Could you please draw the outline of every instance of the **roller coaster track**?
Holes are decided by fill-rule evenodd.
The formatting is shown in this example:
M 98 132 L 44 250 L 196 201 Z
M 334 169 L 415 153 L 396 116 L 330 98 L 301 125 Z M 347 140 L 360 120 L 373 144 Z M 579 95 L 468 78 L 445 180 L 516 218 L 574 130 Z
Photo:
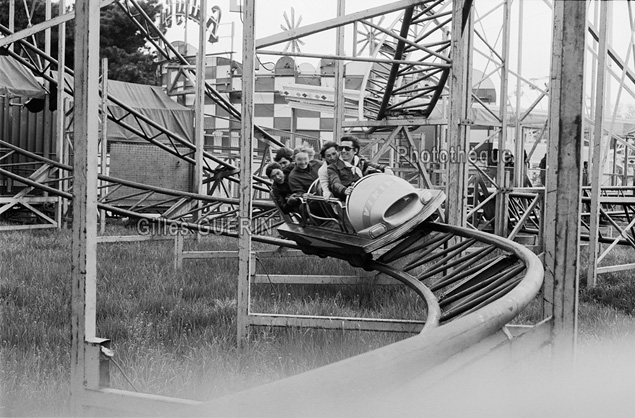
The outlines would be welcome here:
M 544 270 L 537 256 L 519 244 L 480 231 L 432 222 L 423 222 L 395 240 L 377 248 L 360 264 L 359 258 L 345 253 L 315 254 L 341 258 L 358 267 L 376 272 L 378 277 L 388 276 L 410 287 L 426 304 L 420 319 L 412 324 L 417 336 L 346 361 L 345 366 L 333 365 L 253 390 L 263 396 L 283 400 L 296 393 L 314 389 L 323 406 L 342 394 L 334 395 L 332 390 L 353 383 L 350 376 L 368 376 L 368 382 L 383 379 L 384 384 L 413 377 L 465 348 L 498 332 L 535 298 L 541 287 Z M 394 26 L 400 33 L 390 35 L 397 41 L 385 41 L 375 52 L 382 55 L 393 49 L 391 56 L 394 60 L 413 59 L 415 51 L 424 51 L 420 66 L 396 64 L 375 69 L 367 81 L 367 89 L 386 94 L 368 98 L 370 112 L 365 116 L 379 119 L 390 116 L 392 112 L 418 112 L 422 116 L 427 116 L 442 92 L 451 62 L 441 54 L 449 47 L 449 40 L 414 46 L 405 36 L 422 41 L 435 32 L 442 32 L 449 19 L 442 19 L 451 12 L 432 12 L 445 2 L 437 1 L 405 11 Z M 189 229 L 234 237 L 238 235 L 231 224 L 215 224 L 214 220 L 224 218 L 238 202 L 230 197 L 207 196 L 145 185 L 100 175 L 98 208 L 120 215 L 146 219 L 153 222 L 163 222 Z M 31 153 L 0 140 L 0 174 L 40 192 L 71 200 L 73 171 L 70 166 Z M 145 138 L 149 142 L 192 164 L 193 147 L 190 142 L 171 133 L 110 96 L 110 101 L 126 110 L 127 115 L 120 119 L 109 113 L 109 119 Z M 25 66 L 55 84 L 47 72 L 57 62 L 26 42 L 16 41 L 16 52 L 9 52 Z M 120 1 L 119 5 L 139 19 L 138 23 L 169 58 L 186 64 L 153 26 L 134 1 Z M 215 414 L 236 413 L 235 397 L 241 397 L 240 407 L 263 413 L 262 405 L 246 403 L 243 394 L 202 405 L 194 412 L 205 413 L 212 407 Z M 282 247 L 300 248 L 294 241 L 256 234 L 252 240 Z M 254 219 L 268 219 L 276 214 L 270 202 L 255 201 Z M 241 118 L 235 109 L 208 85 L 207 94 L 226 107 L 232 117 Z M 207 153 L 206 158 L 229 170 L 236 168 Z M 395 361 L 405 366 L 403 375 L 394 376 Z M 432 57 L 441 61 L 438 65 L 429 65 L 425 60 Z M 46 66 L 39 65 L 33 54 L 41 57 Z M 214 173 L 219 169 L 206 165 L 206 171 Z M 182 153 L 176 145 L 185 146 L 190 152 Z M 151 135 L 145 124 L 161 134 Z M 416 100 L 425 97 L 427 101 L 415 106 Z M 72 87 L 69 83 L 64 89 L 72 95 Z M 159 135 L 166 135 L 168 142 L 159 140 Z M 8 34 L 7 28 L 0 27 L 0 33 Z M 275 144 L 264 132 L 259 133 Z M 263 186 L 267 182 L 256 179 Z
M 479 309 L 513 289 L 526 266 L 513 253 L 501 254 L 495 244 L 484 245 L 476 238 L 465 239 L 440 224 L 430 224 L 415 231 L 391 245 L 387 252 L 372 262 L 372 267 L 403 282 L 421 293 L 420 283 L 429 281 L 431 291 L 440 293 L 438 320 L 444 322 Z M 449 39 L 432 41 L 433 34 L 444 34 L 450 21 L 451 10 L 443 11 L 450 3 L 438 0 L 404 10 L 389 29 L 381 28 L 370 21 L 361 22 L 385 33 L 384 40 L 374 49 L 374 55 L 382 54 L 395 60 L 412 59 L 419 54 L 420 65 L 394 63 L 389 66 L 379 65 L 371 84 L 385 92 L 374 116 L 380 119 L 393 111 L 403 112 L 414 99 L 433 94 L 422 115 L 428 115 L 444 87 L 451 61 L 442 53 L 449 48 Z M 118 214 L 164 221 L 200 229 L 209 222 L 235 213 L 236 209 L 220 210 L 239 203 L 236 198 L 200 195 L 141 184 L 105 176 L 99 176 L 99 208 Z M 20 156 L 20 163 L 14 163 L 5 155 L 0 157 L 0 174 L 47 193 L 67 199 L 72 197 L 72 168 L 23 150 L 1 140 L 0 146 Z M 126 116 L 116 117 L 110 112 L 108 118 L 170 153 L 193 164 L 193 144 L 173 134 L 113 97 L 109 97 L 109 101 L 126 110 Z M 186 65 L 187 61 L 169 43 L 134 0 L 122 0 L 117 3 L 130 17 L 165 58 Z M 6 51 L 28 68 L 55 85 L 56 80 L 48 74 L 58 62 L 26 41 L 17 40 L 13 51 Z M 207 84 L 205 93 L 239 120 L 240 114 L 227 100 Z M 273 217 L 276 212 L 270 202 L 256 201 L 255 219 Z M 38 170 L 50 173 L 38 181 L 16 171 L 16 167 L 30 167 L 29 173 Z M 236 168 L 208 153 L 204 157 L 227 169 Z M 216 232 L 236 236 L 229 223 L 220 229 Z M 428 83 L 436 77 L 437 81 L 427 88 L 415 89 L 422 82 Z M 293 242 L 273 239 L 277 244 L 295 247 Z M 175 145 L 186 146 L 191 152 L 182 154 Z M 64 87 L 67 93 L 73 94 L 72 84 L 67 81 Z M 265 131 L 259 131 L 265 139 L 277 143 Z M 11 34 L 8 29 L 0 25 L 0 33 Z M 408 95 L 408 99 L 394 102 L 401 95 Z M 432 301 L 429 307 L 429 314 L 435 311 Z M 162 135 L 168 138 L 167 142 L 157 139 Z M 66 68 L 66 73 L 72 76 L 73 72 Z M 376 84 L 380 78 L 385 84 Z M 207 165 L 207 171 L 216 171 Z
M 474 311 L 503 296 L 519 283 L 526 266 L 518 255 L 508 250 L 504 251 L 496 244 L 501 240 L 485 234 L 475 237 L 442 224 L 424 223 L 396 241 L 376 249 L 371 264 L 364 262 L 358 267 L 370 268 L 391 276 L 409 286 L 428 302 L 428 319 L 425 324 L 442 323 Z M 236 205 L 236 199 L 194 194 L 141 184 L 105 176 L 99 176 L 99 189 L 105 189 L 98 199 L 99 208 L 124 216 L 150 219 L 157 222 L 166 222 L 201 231 L 211 230 L 218 234 L 236 236 L 236 226 L 218 221 L 226 215 L 218 209 L 223 205 Z M 34 188 L 67 199 L 72 199 L 72 183 L 65 189 L 58 185 L 73 178 L 72 167 L 42 157 L 0 140 L 0 147 L 23 156 L 19 167 L 27 166 L 38 173 L 49 172 L 38 181 L 16 173 L 15 166 L 0 154 L 0 174 Z M 273 218 L 277 213 L 271 201 L 255 201 L 254 222 Z M 296 248 L 295 242 L 266 238 L 266 242 Z M 360 262 L 351 254 L 341 253 L 340 257 L 354 264 Z M 430 297 L 426 290 L 422 290 L 421 283 L 427 283 L 430 292 L 437 292 L 437 300 Z M 203 214 L 200 218 L 193 215 L 202 210 Z M 55 175 L 57 171 L 62 172 L 62 176 Z
M 372 263 L 376 268 L 419 289 L 414 283 L 434 279 L 431 289 L 443 293 L 439 306 L 445 309 L 439 315 L 439 321 L 446 321 L 477 309 L 511 290 L 518 282 L 519 273 L 524 269 L 512 255 L 499 256 L 488 263 L 481 261 L 496 249 L 493 245 L 476 248 L 477 239 L 461 240 L 458 236 L 440 231 L 434 234 L 423 233 L 421 229 L 417 229 Z M 450 60 L 440 53 L 449 48 L 449 40 L 430 43 L 430 35 L 444 31 L 452 11 L 442 11 L 448 2 L 435 1 L 403 11 L 388 31 L 368 21 L 363 23 L 385 32 L 387 36 L 373 53 L 386 55 L 390 50 L 395 61 L 415 52 L 424 53 L 420 59 L 421 67 L 394 63 L 381 79 L 385 81 L 383 98 L 375 114 L 375 118 L 382 118 L 392 111 L 404 111 L 407 103 L 431 93 L 437 100 L 450 67 Z M 225 216 L 235 210 L 220 211 L 220 207 L 238 204 L 237 199 L 200 195 L 150 186 L 101 175 L 99 188 L 105 190 L 99 197 L 100 208 L 126 216 L 147 217 L 199 228 L 206 222 Z M 72 197 L 72 167 L 46 159 L 18 148 L 1 140 L 0 145 L 23 157 L 19 165 L 51 171 L 47 180 L 36 181 L 9 169 L 17 167 L 3 156 L 5 167 L 0 166 L 0 173 L 33 188 L 68 199 Z M 159 147 L 191 163 L 193 146 L 189 141 L 173 134 L 114 98 L 109 96 L 110 101 L 126 111 L 126 116 L 116 118 L 111 112 L 110 119 Z M 164 57 L 186 65 L 187 61 L 171 46 L 134 0 L 118 2 Z M 47 73 L 57 65 L 57 61 L 22 39 L 15 42 L 15 51 L 6 51 L 36 74 L 44 77 L 55 86 L 56 80 Z M 225 108 L 233 117 L 240 118 L 239 112 L 214 89 L 206 84 L 206 94 Z M 273 216 L 275 209 L 265 202 L 256 202 L 256 218 Z M 433 88 L 413 89 L 418 83 L 430 80 L 441 74 Z M 236 168 L 210 154 L 205 154 L 206 158 L 228 169 Z M 398 94 L 410 95 L 409 99 L 393 103 Z M 176 145 L 186 146 L 191 152 L 186 154 L 179 152 Z M 74 92 L 68 80 L 65 89 L 70 95 Z M 196 222 L 191 222 L 193 214 L 203 212 Z M 431 57 L 442 62 L 434 64 L 424 61 Z M 12 33 L 0 25 L 0 31 L 7 36 Z M 168 143 L 158 140 L 159 135 L 166 135 Z M 145 125 L 160 133 L 151 135 Z M 220 232 L 234 235 L 229 227 Z M 430 101 L 424 115 L 435 105 Z M 52 176 L 53 171 L 63 172 L 61 176 Z M 266 139 L 273 141 L 265 132 L 260 132 Z M 405 82 L 407 76 L 414 77 L 410 83 Z M 397 27 L 399 34 L 388 33 Z M 65 68 L 66 73 L 72 76 L 74 72 Z M 50 187 L 50 183 L 57 183 L 57 187 Z M 424 265 L 426 272 L 418 272 Z M 207 164 L 208 171 L 215 171 Z M 439 246 L 448 247 L 439 251 Z M 424 41 L 428 44 L 415 44 Z
M 349 380 L 374 372 L 360 385 L 379 379 L 382 385 L 398 384 L 421 375 L 465 348 L 498 333 L 534 299 L 540 290 L 543 277 L 543 267 L 537 256 L 526 248 L 510 240 L 479 231 L 432 222 L 422 222 L 399 238 L 376 248 L 360 263 L 359 257 L 342 251 L 314 255 L 337 257 L 365 270 L 375 272 L 377 280 L 387 276 L 411 288 L 425 304 L 419 320 L 404 321 L 403 330 L 418 333 L 417 336 L 339 363 L 208 403 L 204 403 L 186 413 L 193 414 L 232 416 L 238 404 L 243 411 L 263 411 L 252 401 L 263 398 L 280 400 L 278 406 L 286 404 L 281 397 L 288 397 L 300 387 L 303 392 L 313 387 L 316 412 L 329 403 L 323 397 L 330 397 L 332 386 L 342 392 L 343 386 L 354 384 Z M 237 237 L 236 230 L 230 225 L 213 223 L 218 205 L 234 203 L 229 199 L 169 190 L 99 175 L 99 187 L 109 189 L 98 201 L 98 208 L 121 215 L 174 226 L 200 232 Z M 0 156 L 0 174 L 50 195 L 72 200 L 72 185 L 64 189 L 54 184 L 72 179 L 72 168 L 28 152 L 0 140 L 0 146 L 6 153 Z M 40 174 L 37 182 L 18 172 L 15 165 L 7 164 L 9 154 L 20 154 L 23 162 L 16 167 L 28 166 Z M 282 247 L 303 248 L 292 241 L 259 234 L 257 229 L 252 240 Z M 273 215 L 270 202 L 255 202 L 254 221 Z M 192 217 L 193 211 L 183 210 L 198 203 L 208 210 L 207 216 Z M 163 205 L 149 204 L 149 197 L 161 195 Z M 115 192 L 124 187 L 132 191 L 121 196 Z M 348 318 L 325 318 L 340 322 Z M 62 178 L 56 175 L 58 170 L 64 174 Z M 103 390 L 103 395 L 109 396 L 108 390 Z M 143 402 L 138 407 L 147 408 Z M 48 170 L 49 176 L 41 176 Z
M 451 66 L 449 29 L 451 25 L 452 14 L 450 1 L 436 0 L 408 8 L 399 13 L 398 17 L 389 25 L 382 27 L 368 19 L 359 21 L 371 33 L 380 33 L 384 36 L 375 44 L 371 43 L 371 57 L 392 60 L 392 63 L 378 62 L 371 66 L 364 79 L 361 89 L 367 93 L 360 99 L 360 119 L 380 120 L 390 116 L 402 116 L 407 115 L 427 118 L 435 107 L 444 90 Z
M 434 327 L 482 308 L 513 290 L 531 270 L 541 266 L 533 253 L 507 240 L 480 232 L 426 221 L 398 239 L 375 249 L 371 257 L 359 265 L 359 259 L 353 254 L 330 252 L 322 255 L 336 256 L 366 269 L 374 270 L 392 277 L 412 288 L 427 302 L 426 327 Z M 233 225 L 215 224 L 214 220 L 219 218 L 218 207 L 224 204 L 237 204 L 233 199 L 201 195 L 145 185 L 105 176 L 98 176 L 99 188 L 109 190 L 98 199 L 99 208 L 124 216 L 149 219 L 154 222 L 164 222 L 204 232 L 208 231 L 222 235 L 237 236 Z M 72 199 L 72 184 L 65 189 L 49 185 L 72 179 L 72 167 L 39 156 L 0 140 L 0 146 L 24 157 L 22 166 L 27 165 L 40 173 L 48 169 L 49 175 L 37 181 L 8 170 L 2 162 L 8 160 L 0 154 L 0 174 L 39 190 L 67 199 Z M 256 201 L 254 221 L 274 216 L 276 210 L 270 202 Z M 287 247 L 298 248 L 292 241 L 257 235 L 254 240 Z M 196 218 L 192 216 L 196 210 L 197 202 L 206 215 Z M 160 202 L 150 203 L 155 196 L 160 196 Z M 121 194 L 116 192 L 125 187 L 128 192 Z M 63 173 L 62 179 L 55 175 L 58 170 Z
M 493 338 L 500 350 L 511 336 L 508 331 L 501 332 L 510 321 L 537 296 L 542 284 L 543 267 L 536 255 L 524 247 L 509 240 L 479 231 L 431 222 L 424 222 L 400 239 L 378 252 L 376 259 L 367 263 L 364 268 L 388 275 L 411 287 L 426 303 L 425 320 L 419 324 L 418 335 L 376 350 L 308 372 L 198 405 L 181 411 L 182 416 L 284 416 L 305 415 L 303 411 L 310 411 L 309 416 L 392 416 L 403 407 L 399 400 L 406 401 L 399 393 L 415 382 L 417 399 L 425 399 L 425 393 L 437 387 L 445 377 L 459 370 L 475 358 L 473 353 L 465 354 L 466 348 Z M 471 360 L 435 369 L 459 353 Z M 480 348 L 476 350 L 479 357 L 484 355 Z M 503 364 L 501 356 L 496 361 Z M 546 329 L 538 326 L 535 331 Z

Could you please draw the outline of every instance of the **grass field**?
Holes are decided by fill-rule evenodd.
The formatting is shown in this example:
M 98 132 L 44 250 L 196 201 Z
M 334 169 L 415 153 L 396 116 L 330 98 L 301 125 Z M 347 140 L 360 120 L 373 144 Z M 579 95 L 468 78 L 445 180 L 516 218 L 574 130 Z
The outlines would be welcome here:
M 162 242 L 98 244 L 98 285 L 97 336 L 111 338 L 116 362 L 111 369 L 113 387 L 151 393 L 205 400 L 299 373 L 380 347 L 407 337 L 401 334 L 264 328 L 254 329 L 249 344 L 239 349 L 236 345 L 236 260 L 185 261 L 182 271 L 174 271 L 171 241 Z M 64 416 L 69 414 L 68 404 L 70 331 L 70 231 L 46 231 L 0 233 L 1 366 L 0 375 L 0 416 Z M 252 294 L 252 311 L 416 319 L 424 305 L 403 287 L 266 285 L 257 285 Z M 635 333 L 635 283 L 627 272 L 601 276 L 599 287 L 581 292 L 580 315 L 580 338 L 582 345 L 590 342 L 619 339 Z M 355 274 L 353 269 L 344 263 L 312 257 L 259 260 L 257 268 L 260 273 Z M 208 236 L 200 242 L 186 240 L 186 248 L 226 250 L 236 247 L 236 240 Z M 529 320 L 537 316 L 538 308 L 532 307 L 522 317 Z M 122 228 L 112 227 L 109 233 L 116 234 L 127 232 Z M 618 255 L 633 262 L 633 251 Z

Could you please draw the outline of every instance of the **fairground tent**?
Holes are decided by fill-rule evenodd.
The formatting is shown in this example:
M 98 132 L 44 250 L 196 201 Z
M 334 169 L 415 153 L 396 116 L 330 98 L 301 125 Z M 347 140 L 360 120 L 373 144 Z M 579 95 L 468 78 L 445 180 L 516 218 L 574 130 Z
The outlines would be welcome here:
M 179 136 L 192 142 L 193 134 L 194 113 L 192 109 L 178 104 L 167 96 L 160 87 L 115 81 L 108 81 L 108 93 L 125 105 L 150 119 L 158 125 Z M 108 129 L 108 141 L 129 141 L 142 140 L 137 135 L 109 120 Z M 132 122 L 132 118 L 127 117 L 123 120 L 135 129 L 144 131 L 150 136 L 155 136 L 159 132 L 144 122 Z M 127 111 L 119 106 L 109 102 L 109 110 L 118 118 L 125 116 Z M 159 140 L 167 142 L 168 138 L 159 136 Z
M 7 98 L 9 106 L 18 105 L 23 105 L 31 112 L 39 112 L 43 110 L 45 105 L 45 101 L 46 91 L 29 70 L 12 57 L 1 54 L 2 50 L 0 48 L 0 98 Z
M 16 97 L 42 99 L 45 97 L 46 93 L 44 89 L 29 70 L 13 58 L 9 56 L 0 55 L 0 95 L 12 97 Z

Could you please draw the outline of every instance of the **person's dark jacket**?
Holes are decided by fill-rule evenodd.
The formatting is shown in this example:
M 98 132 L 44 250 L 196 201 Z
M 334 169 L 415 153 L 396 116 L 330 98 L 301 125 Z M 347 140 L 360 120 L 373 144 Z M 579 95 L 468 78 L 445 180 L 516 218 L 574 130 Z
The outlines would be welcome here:
M 321 161 L 311 160 L 305 170 L 301 169 L 297 164 L 289 174 L 288 181 L 292 193 L 299 194 L 306 193 L 311 185 L 318 177 L 318 170 L 322 163 Z
M 274 201 L 283 213 L 287 214 L 293 211 L 297 205 L 289 203 L 288 199 L 292 194 L 289 184 L 285 181 L 284 183 L 280 184 L 273 182 L 271 189 L 271 194 Z
M 288 181 L 288 178 L 290 173 L 295 167 L 295 163 L 291 163 L 282 169 L 282 170 L 285 176 L 285 181 Z
M 343 200 L 346 196 L 344 192 L 348 186 L 361 178 L 358 173 L 349 166 L 342 160 L 338 159 L 335 163 L 330 163 L 327 169 L 330 189 L 333 195 Z
M 347 166 L 343 160 L 338 159 L 336 163 L 328 165 L 329 186 L 333 195 L 341 199 L 345 199 L 346 196 L 344 192 L 348 186 L 360 179 L 359 173 L 355 173 L 353 169 Z M 356 156 L 353 162 L 357 161 L 356 167 L 360 170 L 363 176 L 384 171 L 386 166 L 369 162 L 363 158 Z

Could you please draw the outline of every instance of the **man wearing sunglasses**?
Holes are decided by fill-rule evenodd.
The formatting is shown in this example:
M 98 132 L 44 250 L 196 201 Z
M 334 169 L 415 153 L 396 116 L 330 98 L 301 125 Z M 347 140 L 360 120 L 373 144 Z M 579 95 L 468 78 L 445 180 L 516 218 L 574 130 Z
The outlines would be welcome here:
M 389 167 L 369 162 L 362 157 L 358 155 L 360 148 L 359 140 L 353 136 L 345 136 L 340 139 L 338 149 L 340 153 L 340 158 L 333 163 L 329 163 L 328 170 L 329 184 L 332 194 L 341 199 L 345 199 L 352 191 L 352 184 L 365 175 L 381 172 L 388 174 L 394 174 Z

